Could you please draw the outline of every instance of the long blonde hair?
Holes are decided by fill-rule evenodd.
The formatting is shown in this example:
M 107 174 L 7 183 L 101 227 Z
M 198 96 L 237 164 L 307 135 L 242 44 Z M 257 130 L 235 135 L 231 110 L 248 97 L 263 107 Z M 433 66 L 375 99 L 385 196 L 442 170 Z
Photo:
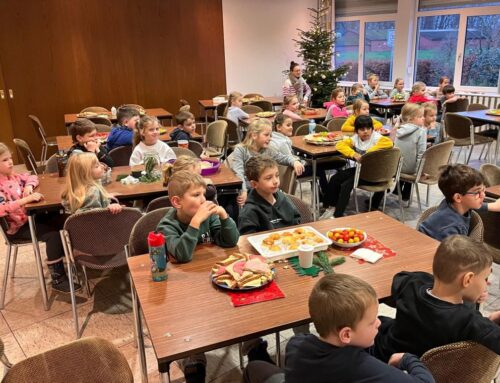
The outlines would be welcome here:
M 240 92 L 234 91 L 229 94 L 229 95 L 227 104 L 223 114 L 224 118 L 225 116 L 226 118 L 229 107 L 231 107 L 234 101 L 243 96 Z
M 406 103 L 403 107 L 401 113 L 401 122 L 403 123 L 407 123 L 417 117 L 419 113 L 423 113 L 423 106 L 419 104 L 413 103 Z
M 361 108 L 364 104 L 369 105 L 364 99 L 356 99 L 356 100 L 353 104 L 353 112 L 355 116 L 358 116 L 361 109 Z
M 11 153 L 11 151 L 5 144 L 0 142 L 0 155 L 2 155 L 7 152 Z
M 411 94 L 412 95 L 417 91 L 421 89 L 426 88 L 426 84 L 424 82 L 418 81 L 419 82 L 415 82 L 412 87 Z
M 110 198 L 110 196 L 104 189 L 97 180 L 94 179 L 92 175 L 92 169 L 99 161 L 94 153 L 73 154 L 69 159 L 66 171 L 66 183 L 61 195 L 62 199 L 67 201 L 70 209 L 71 213 L 75 212 L 83 205 L 89 188 L 94 187 L 98 188 L 105 198 Z
M 179 171 L 188 170 L 195 165 L 200 164 L 201 160 L 199 158 L 183 155 L 176 158 L 175 163 L 166 163 L 163 167 L 163 177 L 164 187 L 168 184 L 173 174 Z
M 136 124 L 136 127 L 134 133 L 134 146 L 138 145 L 144 138 L 143 135 L 144 129 L 146 129 L 149 125 L 153 125 L 157 122 L 159 125 L 159 121 L 155 116 L 143 115 Z
M 256 119 L 248 126 L 247 133 L 243 141 L 239 145 L 249 149 L 253 148 L 254 144 L 254 140 L 252 136 L 260 134 L 264 129 L 268 127 L 272 130 L 272 126 L 271 122 L 267 119 L 263 118 Z

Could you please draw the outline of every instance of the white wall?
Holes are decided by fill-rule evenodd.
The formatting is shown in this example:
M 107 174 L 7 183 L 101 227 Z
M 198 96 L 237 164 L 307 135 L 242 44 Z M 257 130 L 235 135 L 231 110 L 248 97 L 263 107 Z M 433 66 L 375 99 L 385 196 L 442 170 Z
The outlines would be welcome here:
M 300 63 L 295 52 L 296 48 L 292 39 L 298 39 L 297 28 L 305 30 L 309 29 L 310 11 L 306 8 L 314 8 L 317 4 L 317 0 L 222 0 L 227 92 L 238 91 L 244 94 L 252 92 L 260 93 L 266 96 L 282 96 L 281 88 L 285 78 L 281 71 L 289 68 L 290 61 L 294 60 Z

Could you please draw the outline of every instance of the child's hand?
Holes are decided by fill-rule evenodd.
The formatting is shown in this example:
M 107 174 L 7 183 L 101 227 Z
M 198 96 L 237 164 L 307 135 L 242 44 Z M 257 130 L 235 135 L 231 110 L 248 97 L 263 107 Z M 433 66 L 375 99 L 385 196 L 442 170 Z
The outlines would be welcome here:
M 84 147 L 88 150 L 86 151 L 97 153 L 99 152 L 100 142 L 97 140 L 92 140 L 84 143 Z
M 111 213 L 112 214 L 117 214 L 121 212 L 123 208 L 120 204 L 116 203 L 111 203 L 113 204 L 108 205 L 108 209 Z
M 228 218 L 228 215 L 224 208 L 222 206 L 218 206 L 216 205 L 215 215 L 216 213 L 222 221 Z
M 495 201 L 495 202 L 490 203 L 486 204 L 488 205 L 488 211 L 496 212 L 500 212 L 500 198 Z
M 240 207 L 243 207 L 246 201 L 247 197 L 247 193 L 248 192 L 244 191 L 240 193 L 237 198 L 237 202 Z
M 389 365 L 394 367 L 399 368 L 399 366 L 403 356 L 404 356 L 404 353 L 394 353 L 390 358 L 388 362 Z
M 33 186 L 31 185 L 29 185 L 24 188 L 22 196 L 25 197 L 26 197 L 32 194 L 33 192 Z
M 489 319 L 496 323 L 496 324 L 500 325 L 500 311 L 495 311 L 489 315 Z
M 300 176 L 304 171 L 304 167 L 302 163 L 299 161 L 295 161 L 293 165 L 294 170 L 296 174 L 296 175 Z
M 42 194 L 37 192 L 35 193 L 33 193 L 19 200 L 20 205 L 24 205 L 35 202 L 38 202 L 44 198 Z
M 216 214 L 217 205 L 210 201 L 205 201 L 200 207 L 196 213 L 191 220 L 190 225 L 191 226 L 197 229 L 198 229 L 202 222 L 203 222 L 211 216 L 211 215 Z
M 356 152 L 353 156 L 353 159 L 358 162 L 360 161 L 362 157 L 361 154 L 357 153 Z

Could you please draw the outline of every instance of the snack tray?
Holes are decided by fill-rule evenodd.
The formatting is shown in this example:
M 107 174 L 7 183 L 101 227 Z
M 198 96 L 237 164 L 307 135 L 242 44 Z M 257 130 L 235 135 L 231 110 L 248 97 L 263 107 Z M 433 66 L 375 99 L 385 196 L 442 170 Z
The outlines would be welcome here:
M 313 245 L 314 252 L 322 251 L 327 249 L 332 243 L 332 241 L 311 226 L 299 226 L 277 231 L 254 235 L 247 238 L 249 242 L 258 252 L 262 256 L 271 261 L 273 261 L 290 258 L 298 255 L 298 249 L 292 250 L 271 251 L 267 247 L 263 246 L 262 241 L 267 238 L 271 234 L 280 234 L 286 232 L 293 232 L 295 229 L 300 228 L 304 229 L 307 231 L 311 231 L 324 240 L 324 242 Z

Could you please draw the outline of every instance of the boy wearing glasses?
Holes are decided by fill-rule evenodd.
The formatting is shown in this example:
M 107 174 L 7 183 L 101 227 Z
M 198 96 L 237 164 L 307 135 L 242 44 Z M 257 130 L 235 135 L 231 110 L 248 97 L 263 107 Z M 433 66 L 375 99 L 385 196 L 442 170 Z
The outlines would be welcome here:
M 445 198 L 440 204 L 437 210 L 418 226 L 419 231 L 439 241 L 455 234 L 468 235 L 469 233 L 471 216 L 470 209 L 481 210 L 487 210 L 496 212 L 500 212 L 500 199 L 491 203 L 484 203 L 485 193 L 485 188 L 482 174 L 478 171 L 466 165 L 460 164 L 444 166 L 439 177 L 438 185 Z

